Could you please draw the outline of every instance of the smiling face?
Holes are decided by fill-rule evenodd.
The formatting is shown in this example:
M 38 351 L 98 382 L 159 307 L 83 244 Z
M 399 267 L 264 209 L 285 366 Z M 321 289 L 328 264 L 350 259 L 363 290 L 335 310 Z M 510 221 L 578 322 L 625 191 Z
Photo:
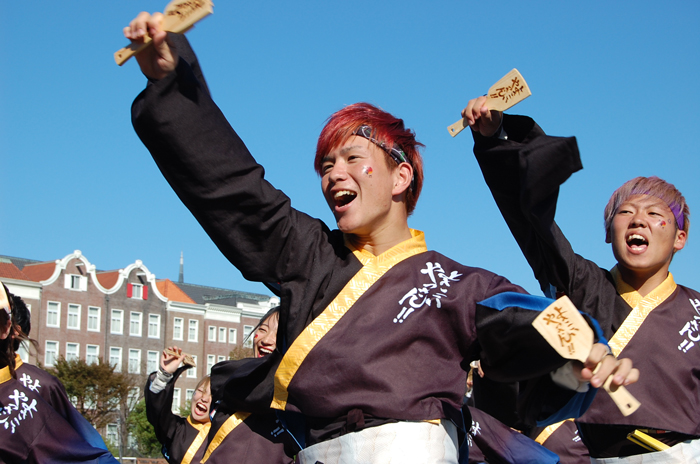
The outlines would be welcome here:
M 677 229 L 674 215 L 664 201 L 656 197 L 648 195 L 634 195 L 620 205 L 615 212 L 610 229 L 606 236 L 606 241 L 612 244 L 613 252 L 624 281 L 638 289 L 643 283 L 652 289 L 665 280 L 674 252 L 684 248 L 687 235 L 685 231 Z
M 401 169 L 388 163 L 386 153 L 367 139 L 353 135 L 343 144 L 335 148 L 323 158 L 321 169 L 323 194 L 336 219 L 338 228 L 344 233 L 362 236 L 367 236 L 390 225 L 406 211 L 400 197 L 409 185 L 402 178 L 401 170 L 408 171 L 408 183 L 412 172 L 408 163 L 403 163 Z
M 211 397 L 210 382 L 208 378 L 200 383 L 191 399 L 191 417 L 194 422 L 201 423 L 205 423 L 210 422 L 209 410 L 211 403 Z
M 254 337 L 254 357 L 259 358 L 270 355 L 276 349 L 276 340 L 279 317 L 279 313 L 274 313 L 261 324 L 256 331 Z

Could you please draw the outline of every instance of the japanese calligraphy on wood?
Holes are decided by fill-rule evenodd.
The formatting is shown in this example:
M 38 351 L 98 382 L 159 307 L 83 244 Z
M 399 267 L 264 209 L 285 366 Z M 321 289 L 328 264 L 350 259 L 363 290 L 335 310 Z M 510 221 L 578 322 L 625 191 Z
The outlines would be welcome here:
M 209 0 L 172 0 L 166 7 L 164 13 L 165 17 L 163 27 L 165 31 L 177 33 L 183 33 L 189 30 L 197 22 L 213 12 L 213 3 Z M 133 56 L 148 47 L 152 41 L 150 37 L 146 36 L 143 44 L 132 44 L 117 51 L 114 55 L 116 63 L 120 66 Z
M 533 322 L 533 326 L 545 339 L 563 358 L 585 362 L 592 347 L 594 338 L 593 331 L 567 296 L 563 296 L 546 308 Z M 612 375 L 606 381 L 603 386 L 620 410 L 623 415 L 628 416 L 639 408 L 640 404 L 623 386 L 611 390 Z
M 514 68 L 489 89 L 487 95 L 486 105 L 490 110 L 504 111 L 530 96 L 531 92 L 526 82 L 518 70 Z M 464 118 L 447 127 L 448 131 L 453 138 L 467 126 L 467 120 Z

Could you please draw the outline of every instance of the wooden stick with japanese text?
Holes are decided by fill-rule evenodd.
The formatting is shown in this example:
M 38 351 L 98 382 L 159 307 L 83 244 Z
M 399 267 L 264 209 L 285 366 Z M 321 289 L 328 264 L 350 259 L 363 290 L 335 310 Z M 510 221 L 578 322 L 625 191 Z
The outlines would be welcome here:
M 564 358 L 585 362 L 593 346 L 594 333 L 592 329 L 567 296 L 563 296 L 546 308 L 532 323 L 535 328 L 556 351 Z M 624 416 L 630 415 L 639 408 L 640 404 L 623 386 L 611 389 L 612 376 L 609 376 L 603 386 Z
M 197 22 L 213 12 L 213 3 L 209 0 L 172 0 L 166 7 L 163 13 L 165 17 L 163 25 L 163 29 L 168 32 L 183 33 L 189 30 Z M 152 40 L 149 36 L 145 36 L 143 44 L 132 44 L 115 52 L 114 57 L 116 63 L 120 66 L 133 56 L 151 45 Z
M 184 353 L 181 354 L 184 355 L 183 364 L 188 365 L 186 366 L 196 367 L 196 364 L 193 357 L 191 355 Z M 164 349 L 165 353 L 174 356 L 178 357 L 182 355 L 178 353 L 174 350 L 170 349 Z
M 487 95 L 486 105 L 490 110 L 504 111 L 530 96 L 531 92 L 526 82 L 518 70 L 514 68 L 489 89 Z M 464 118 L 447 127 L 448 131 L 453 138 L 462 131 L 467 125 L 467 119 Z

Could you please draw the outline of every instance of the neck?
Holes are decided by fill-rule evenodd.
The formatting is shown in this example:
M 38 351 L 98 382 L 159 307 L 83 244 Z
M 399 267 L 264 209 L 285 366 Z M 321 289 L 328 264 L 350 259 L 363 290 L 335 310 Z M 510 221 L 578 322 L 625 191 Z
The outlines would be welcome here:
M 664 267 L 655 271 L 642 272 L 628 269 L 618 264 L 618 268 L 622 280 L 633 288 L 643 297 L 644 297 L 650 293 L 665 281 L 668 276 L 669 265 L 662 266 Z
M 344 234 L 346 240 L 354 247 L 359 250 L 364 250 L 376 256 L 378 256 L 404 241 L 413 238 L 407 223 L 402 223 L 401 226 L 396 226 L 374 231 L 368 235 L 358 234 Z

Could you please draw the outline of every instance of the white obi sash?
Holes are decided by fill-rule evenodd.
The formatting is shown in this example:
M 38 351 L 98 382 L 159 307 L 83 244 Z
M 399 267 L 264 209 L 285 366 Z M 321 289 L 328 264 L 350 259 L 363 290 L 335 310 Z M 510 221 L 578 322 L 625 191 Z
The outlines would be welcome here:
M 318 462 L 327 464 L 458 464 L 457 430 L 454 424 L 447 420 L 441 420 L 440 423 L 404 421 L 368 428 L 313 445 L 301 451 L 297 456 L 299 464 L 314 464 Z

